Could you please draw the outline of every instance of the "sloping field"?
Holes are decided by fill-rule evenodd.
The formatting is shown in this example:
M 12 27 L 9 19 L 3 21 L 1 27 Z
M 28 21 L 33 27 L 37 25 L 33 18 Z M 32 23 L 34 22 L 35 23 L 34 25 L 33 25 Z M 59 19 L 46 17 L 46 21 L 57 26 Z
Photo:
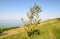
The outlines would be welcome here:
M 8 30 L 8 31 L 3 32 L 3 34 L 6 33 L 5 35 L 0 36 L 0 39 L 60 39 L 60 18 L 55 18 L 57 19 L 46 20 L 46 21 L 41 23 L 37 25 L 30 25 L 29 28 L 26 26 L 20 28 Z M 30 35 L 32 36 L 28 36 L 27 32 L 28 32 L 31 27 L 32 27 L 32 30 L 39 29 L 39 33 L 41 34 L 34 34 L 36 33 L 32 34 Z

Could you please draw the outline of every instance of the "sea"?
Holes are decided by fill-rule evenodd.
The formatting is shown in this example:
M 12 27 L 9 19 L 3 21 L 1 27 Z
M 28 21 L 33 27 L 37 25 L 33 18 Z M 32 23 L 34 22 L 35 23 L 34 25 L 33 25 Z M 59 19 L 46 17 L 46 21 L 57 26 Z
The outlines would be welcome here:
M 23 23 L 19 20 L 0 20 L 0 27 L 6 28 L 13 27 L 19 27 L 23 26 Z

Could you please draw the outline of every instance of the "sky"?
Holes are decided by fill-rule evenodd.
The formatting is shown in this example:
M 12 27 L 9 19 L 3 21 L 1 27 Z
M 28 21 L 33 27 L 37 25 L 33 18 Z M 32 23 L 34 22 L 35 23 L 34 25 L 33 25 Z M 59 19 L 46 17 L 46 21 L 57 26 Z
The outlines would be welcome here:
M 41 11 L 40 14 L 39 14 L 41 19 L 44 20 L 52 18 L 60 18 L 60 0 L 0 0 L 0 20 L 8 20 L 12 19 L 16 20 L 20 20 L 21 17 L 25 17 L 23 18 L 27 19 L 26 15 L 27 11 L 28 13 L 31 6 L 32 7 L 35 3 L 40 6 L 41 6 L 42 13 Z

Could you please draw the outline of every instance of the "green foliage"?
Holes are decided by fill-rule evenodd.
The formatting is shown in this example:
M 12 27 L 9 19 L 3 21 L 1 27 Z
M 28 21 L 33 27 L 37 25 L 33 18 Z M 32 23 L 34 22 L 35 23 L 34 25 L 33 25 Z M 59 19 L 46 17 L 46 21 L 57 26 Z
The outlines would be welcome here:
M 36 30 L 33 30 L 27 33 L 29 37 L 30 36 L 35 34 L 38 35 L 40 34 L 39 29 L 34 29 Z
M 3 28 L 0 28 L 0 34 L 4 31 Z
M 26 14 L 29 20 L 26 24 L 26 22 L 23 17 L 22 19 L 21 17 L 21 21 L 25 24 L 23 25 L 28 26 L 26 27 L 30 29 L 27 31 L 32 30 L 34 29 L 30 27 L 28 27 L 33 25 L 38 26 L 36 25 L 40 24 L 40 20 L 41 20 L 39 17 L 39 13 L 42 11 L 40 6 L 35 3 L 33 7 L 30 8 L 30 12 L 29 12 Z
M 32 21 L 39 18 L 39 12 L 41 12 L 41 7 L 39 7 L 36 3 L 34 6 L 30 8 L 30 12 L 28 13 L 27 14 L 28 19 L 30 20 L 30 24 L 32 24 Z M 35 18 L 35 19 L 34 20 L 34 18 Z
M 26 24 L 24 25 L 26 26 L 30 26 L 30 24 L 28 23 Z

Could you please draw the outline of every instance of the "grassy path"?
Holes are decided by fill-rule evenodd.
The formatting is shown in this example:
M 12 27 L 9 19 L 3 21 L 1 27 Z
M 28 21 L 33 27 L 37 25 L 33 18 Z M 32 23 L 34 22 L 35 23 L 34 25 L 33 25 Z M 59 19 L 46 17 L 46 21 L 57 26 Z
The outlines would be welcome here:
M 50 34 L 49 33 L 50 37 L 49 35 L 50 39 L 54 39 L 54 36 L 52 31 L 50 30 L 48 30 Z
M 19 31 L 24 31 L 24 28 L 22 26 L 21 28 L 13 29 L 3 32 L 1 36 L 0 37 L 7 36 L 8 36 L 19 33 Z

